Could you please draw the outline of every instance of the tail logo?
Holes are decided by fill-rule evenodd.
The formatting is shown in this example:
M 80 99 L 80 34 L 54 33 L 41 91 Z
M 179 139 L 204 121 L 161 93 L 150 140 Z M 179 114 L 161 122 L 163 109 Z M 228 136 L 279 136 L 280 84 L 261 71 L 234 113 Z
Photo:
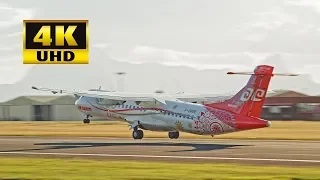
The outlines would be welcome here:
M 244 92 L 240 98 L 241 101 L 245 102 L 251 99 L 253 101 L 258 102 L 256 101 L 260 101 L 262 100 L 264 96 L 266 91 L 262 89 L 256 89 L 255 92 L 253 88 L 246 88 L 248 89 Z

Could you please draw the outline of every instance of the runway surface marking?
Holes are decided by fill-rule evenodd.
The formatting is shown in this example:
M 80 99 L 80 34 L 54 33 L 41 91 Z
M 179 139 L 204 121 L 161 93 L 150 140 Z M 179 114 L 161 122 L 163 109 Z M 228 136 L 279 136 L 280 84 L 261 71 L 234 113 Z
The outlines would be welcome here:
M 320 163 L 320 160 L 312 160 L 284 159 L 277 159 L 257 158 L 235 158 L 229 157 L 212 157 L 192 156 L 171 156 L 151 155 L 138 155 L 128 154 L 124 155 L 116 154 L 92 154 L 72 153 L 59 153 L 31 152 L 0 152 L 0 154 L 10 154 L 31 155 L 50 155 L 71 156 L 90 156 L 111 157 L 121 157 L 150 158 L 162 158 L 183 159 L 198 159 L 219 160 L 233 160 L 254 161 L 263 161 L 284 162 L 299 162 L 316 163 Z

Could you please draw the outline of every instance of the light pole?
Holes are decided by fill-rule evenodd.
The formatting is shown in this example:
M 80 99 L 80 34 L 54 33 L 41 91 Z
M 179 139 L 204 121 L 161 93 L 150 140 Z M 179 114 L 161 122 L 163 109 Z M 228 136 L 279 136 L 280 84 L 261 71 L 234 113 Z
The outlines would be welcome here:
M 121 78 L 118 79 L 117 88 L 118 91 L 124 91 L 124 75 L 126 75 L 126 72 L 116 72 L 115 74 L 119 76 Z

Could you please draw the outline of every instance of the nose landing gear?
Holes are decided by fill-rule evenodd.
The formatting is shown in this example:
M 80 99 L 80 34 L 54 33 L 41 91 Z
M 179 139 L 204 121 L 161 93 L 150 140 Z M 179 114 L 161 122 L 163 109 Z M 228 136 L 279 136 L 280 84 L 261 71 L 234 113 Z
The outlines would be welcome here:
M 83 121 L 84 124 L 89 124 L 90 122 L 90 118 L 89 120 L 90 115 L 86 115 L 86 117 Z
M 90 123 L 90 119 L 84 119 L 83 122 L 85 124 L 89 124 Z

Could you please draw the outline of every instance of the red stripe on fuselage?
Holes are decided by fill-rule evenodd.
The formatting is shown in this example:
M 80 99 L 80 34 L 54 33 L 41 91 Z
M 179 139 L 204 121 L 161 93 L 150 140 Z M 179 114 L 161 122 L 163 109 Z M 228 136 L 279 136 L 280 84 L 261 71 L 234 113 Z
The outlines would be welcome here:
M 98 107 L 94 105 L 89 102 L 93 107 L 106 112 L 111 112 L 115 113 L 120 112 L 133 111 L 148 110 L 153 110 L 164 111 L 168 113 L 176 114 L 180 116 L 191 116 L 189 115 L 183 114 L 174 112 L 159 108 L 139 108 L 125 109 L 121 109 L 115 110 L 105 109 Z

